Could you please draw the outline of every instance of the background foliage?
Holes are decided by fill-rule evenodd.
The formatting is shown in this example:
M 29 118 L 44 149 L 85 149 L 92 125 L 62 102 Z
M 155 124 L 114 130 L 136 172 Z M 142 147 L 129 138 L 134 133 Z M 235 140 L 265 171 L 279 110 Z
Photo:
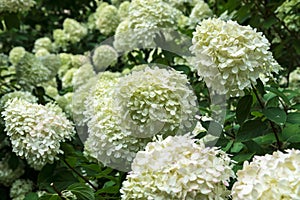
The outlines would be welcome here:
M 242 98 L 232 98 L 227 101 L 224 130 L 219 122 L 213 121 L 215 129 L 223 131 L 215 146 L 221 146 L 223 150 L 231 154 L 238 163 L 234 170 L 241 169 L 243 161 L 250 160 L 255 155 L 263 155 L 279 149 L 295 148 L 300 149 L 300 122 L 299 79 L 295 86 L 290 84 L 289 75 L 300 66 L 300 37 L 298 32 L 287 27 L 283 21 L 276 16 L 275 11 L 284 1 L 262 0 L 216 0 L 207 2 L 218 17 L 226 11 L 228 14 L 232 13 L 232 19 L 243 25 L 249 25 L 264 33 L 271 43 L 271 50 L 275 58 L 283 68 L 271 85 L 265 86 L 260 82 Z M 46 165 L 39 173 L 26 166 L 26 171 L 22 178 L 31 179 L 35 185 L 34 192 L 30 193 L 26 196 L 27 200 L 39 199 L 35 191 L 46 191 L 49 195 L 43 196 L 43 200 L 51 199 L 52 200 L 61 199 L 60 195 L 63 190 L 70 190 L 80 199 L 120 199 L 119 190 L 126 174 L 113 169 L 89 162 L 82 154 L 83 145 L 78 137 L 71 143 L 65 143 L 62 147 L 64 154 L 58 161 L 51 165 Z M 31 51 L 36 39 L 46 36 L 51 38 L 53 29 L 61 28 L 65 18 L 73 18 L 80 22 L 88 21 L 89 14 L 95 12 L 97 5 L 93 0 L 37 0 L 36 6 L 29 12 L 22 14 L 0 13 L 0 53 L 7 55 L 12 48 L 18 46 L 23 46 L 26 50 Z M 197 95 L 199 102 L 199 110 L 201 114 L 211 114 L 209 108 L 210 102 L 208 90 L 203 82 L 197 81 L 197 76 L 187 65 L 177 65 L 172 61 L 177 56 L 165 51 L 153 53 L 153 63 L 169 64 L 168 65 L 187 74 Z M 76 54 L 81 54 L 94 48 L 107 37 L 95 30 L 87 35 L 79 44 L 69 46 L 67 51 Z M 146 63 L 148 58 L 144 56 L 150 52 L 147 49 L 129 53 L 127 57 L 127 62 L 110 66 L 109 71 L 121 71 L 126 68 L 130 68 L 134 65 Z M 0 97 L 9 92 L 21 89 L 14 78 L 3 74 L 0 78 Z M 37 87 L 30 91 L 39 98 L 39 102 L 45 104 L 48 100 L 42 87 Z M 1 200 L 9 199 L 9 188 L 0 184 Z M 15 169 L 18 165 L 18 160 L 12 152 L 9 163 L 11 168 Z M 1 122 L 0 133 L 0 142 L 4 141 L 5 135 L 4 126 Z M 0 150 L 0 157 L 11 151 L 10 147 Z M 192 32 L 187 30 L 180 30 L 185 34 L 192 37 Z M 202 125 L 208 129 L 208 122 L 203 121 Z M 198 134 L 199 138 L 203 137 L 207 132 Z M 0 62 L 4 66 L 0 68 L 0 72 L 6 70 L 5 66 Z M 67 91 L 59 90 L 62 95 Z

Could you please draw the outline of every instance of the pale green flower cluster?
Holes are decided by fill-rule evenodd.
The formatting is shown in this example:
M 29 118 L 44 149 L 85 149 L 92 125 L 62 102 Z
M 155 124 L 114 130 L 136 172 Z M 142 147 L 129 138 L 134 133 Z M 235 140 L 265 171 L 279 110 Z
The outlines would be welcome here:
M 36 3 L 35 0 L 1 0 L 0 3 L 0 13 L 4 12 L 15 13 L 23 13 L 29 11 L 35 4 Z
M 73 73 L 72 84 L 74 89 L 78 88 L 88 82 L 91 78 L 95 76 L 96 74 L 93 67 L 94 66 L 89 63 L 83 65 Z
M 29 92 L 25 91 L 17 91 L 9 93 L 8 93 L 2 96 L 0 100 L 0 112 L 5 108 L 5 104 L 11 100 L 11 99 L 16 98 L 26 100 L 27 102 L 36 103 L 38 99 Z
M 144 66 L 142 71 L 134 71 L 126 76 L 122 77 L 118 74 L 107 72 L 98 74 L 98 80 L 94 87 L 89 91 L 89 95 L 85 101 L 86 111 L 84 112 L 88 127 L 89 135 L 85 144 L 85 153 L 91 157 L 95 158 L 106 165 L 111 166 L 123 171 L 129 170 L 131 162 L 135 156 L 136 152 L 143 149 L 147 143 L 151 141 L 153 135 L 162 135 L 167 136 L 193 130 L 195 123 L 194 116 L 196 113 L 196 98 L 191 90 L 187 87 L 188 81 L 186 76 L 174 70 L 160 69 L 156 67 L 152 69 Z
M 104 35 L 110 35 L 114 33 L 116 29 L 120 22 L 120 19 L 118 14 L 118 10 L 115 6 L 107 4 L 108 3 L 103 3 L 99 5 L 94 16 L 96 28 Z
M 200 77 L 204 79 L 208 87 L 212 88 L 214 93 L 225 94 L 228 96 L 239 96 L 243 95 L 245 89 L 251 88 L 251 84 L 256 85 L 256 81 L 262 73 L 268 76 L 272 76 L 272 72 L 278 73 L 280 67 L 273 57 L 271 52 L 269 50 L 270 44 L 260 31 L 258 32 L 249 26 L 242 26 L 235 22 L 230 20 L 226 22 L 219 19 L 207 19 L 202 21 L 193 34 L 192 45 L 190 49 L 195 55 L 196 57 L 193 64 L 196 68 Z
M 70 42 L 72 44 L 78 43 L 81 39 L 87 35 L 87 28 L 83 25 L 75 20 L 70 18 L 66 18 L 63 23 L 63 29 L 57 29 L 53 31 L 54 44 L 59 47 L 61 47 L 64 51 Z
M 196 104 L 196 97 L 193 92 L 188 86 L 188 81 L 187 76 L 177 71 L 170 69 L 161 69 L 157 67 L 151 68 L 148 67 L 141 71 L 134 71 L 122 79 L 117 87 L 113 98 L 115 99 L 115 108 L 121 116 L 122 120 L 121 126 L 124 130 L 129 131 L 138 137 L 151 137 L 155 134 L 170 135 L 177 133 L 184 133 L 193 130 L 196 123 L 194 117 L 197 111 Z
M 165 2 L 161 0 L 154 0 L 150 1 L 140 0 L 133 0 L 129 7 L 129 12 L 128 16 L 125 20 L 120 23 L 116 31 L 114 44 L 115 48 L 119 51 L 129 51 L 134 48 L 141 47 L 151 47 L 155 46 L 154 39 L 161 29 L 172 28 L 176 23 L 177 18 L 180 13 L 181 12 Z
M 34 44 L 34 48 L 33 51 L 35 52 L 39 52 L 43 50 L 46 50 L 48 52 L 52 52 L 54 50 L 54 46 L 51 40 L 49 40 L 51 39 L 47 37 L 43 37 L 38 39 L 37 39 Z
M 57 154 L 64 153 L 60 148 L 60 142 L 63 142 L 67 140 L 71 140 L 71 138 L 75 133 L 72 123 L 67 119 L 65 115 L 59 107 L 53 104 L 48 104 L 45 106 L 33 103 L 30 103 L 24 100 L 15 98 L 9 102 L 2 114 L 5 121 L 5 130 L 11 142 L 13 151 L 19 156 L 26 159 L 28 164 L 35 169 L 39 170 L 48 163 L 53 163 L 55 159 L 58 159 Z
M 116 50 L 112 47 L 108 45 L 100 45 L 93 51 L 92 56 L 92 61 L 95 71 L 100 72 L 100 71 L 104 71 L 106 69 L 111 65 L 115 64 L 116 63 L 118 58 L 118 54 Z
M 276 151 L 272 155 L 268 154 L 263 156 L 255 156 L 252 162 L 245 161 L 244 164 L 243 169 L 237 172 L 237 182 L 234 183 L 232 190 L 232 200 L 250 200 L 257 199 L 255 200 L 278 199 L 299 199 L 300 181 L 300 151 L 298 150 L 291 149 L 284 152 Z
M 25 197 L 27 193 L 31 192 L 33 189 L 33 182 L 31 180 L 17 179 L 12 185 L 10 189 L 10 196 L 12 200 L 24 200 Z
M 122 195 L 122 200 L 133 199 L 153 199 L 157 200 L 174 199 L 182 199 L 191 200 L 198 199 L 205 200 L 218 199 L 220 200 L 227 199 L 230 193 L 228 189 L 230 178 L 234 178 L 233 163 L 228 155 L 224 152 L 215 147 L 209 148 L 205 148 L 204 144 L 188 135 L 182 136 L 170 136 L 163 140 L 160 136 L 157 141 L 148 143 L 144 151 L 139 151 L 136 156 L 132 164 L 132 170 L 127 176 L 120 191 Z
M 17 65 L 18 63 L 21 59 L 25 55 L 26 51 L 24 48 L 25 47 L 17 46 L 19 47 L 15 47 L 10 50 L 9 55 L 9 60 L 13 65 Z
M 2 184 L 5 186 L 10 186 L 13 182 L 14 181 L 24 174 L 24 165 L 22 161 L 20 160 L 19 159 L 19 163 L 16 169 L 12 169 L 9 165 L 10 154 L 7 154 L 0 158 L 0 184 Z
M 207 3 L 206 3 L 202 0 L 200 0 L 193 8 L 189 17 L 189 19 L 188 24 L 190 28 L 194 29 L 198 23 L 202 20 L 213 16 L 213 12 L 212 11 L 209 7 Z
M 16 66 L 16 73 L 20 84 L 25 85 L 35 85 L 40 83 L 45 82 L 51 79 L 55 76 L 58 66 L 54 63 L 50 63 L 51 64 L 46 66 L 45 67 L 44 63 L 49 63 L 46 58 L 46 60 L 39 59 L 34 55 L 30 53 L 26 52 L 25 52 L 24 56 L 20 59 Z M 51 59 L 52 61 L 52 57 L 48 57 Z
M 120 19 L 121 20 L 123 21 L 124 20 L 128 17 L 129 13 L 130 2 L 129 1 L 125 1 L 121 3 L 118 8 L 118 15 Z
M 300 23 L 300 16 L 299 14 L 300 4 L 299 0 L 286 0 L 277 8 L 275 12 L 279 18 L 280 19 L 282 20 L 289 29 L 295 31 L 299 31 Z

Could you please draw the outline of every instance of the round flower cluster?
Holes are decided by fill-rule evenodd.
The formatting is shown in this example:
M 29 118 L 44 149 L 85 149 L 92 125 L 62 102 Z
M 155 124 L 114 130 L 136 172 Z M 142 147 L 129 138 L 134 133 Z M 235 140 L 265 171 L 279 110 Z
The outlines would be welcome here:
M 34 44 L 34 52 L 36 52 L 44 49 L 48 51 L 48 52 L 52 52 L 54 49 L 54 47 L 51 40 L 47 37 L 43 37 L 38 39 L 37 39 Z
M 53 70 L 49 69 L 48 66 L 45 66 L 42 61 L 32 54 L 26 52 L 22 58 L 19 61 L 16 66 L 16 73 L 20 84 L 29 85 L 35 85 L 49 80 L 56 74 L 53 74 Z
M 0 13 L 5 12 L 11 12 L 9 13 L 19 12 L 21 13 L 29 11 L 35 4 L 36 3 L 35 0 L 1 0 L 0 3 Z
M 5 104 L 10 100 L 14 98 L 22 99 L 28 101 L 26 102 L 36 103 L 38 99 L 29 92 L 25 91 L 17 91 L 9 93 L 8 93 L 2 96 L 0 100 L 0 112 L 5 108 Z
M 170 28 L 176 24 L 176 20 L 180 12 L 180 11 L 171 6 L 165 2 L 161 0 L 143 1 L 145 0 L 133 0 L 129 7 L 129 12 L 128 16 L 118 27 L 116 31 L 114 45 L 118 51 L 129 51 L 134 48 L 141 47 L 145 48 L 148 47 L 153 47 L 155 44 L 154 39 L 161 29 Z
M 255 199 L 259 200 L 270 199 L 299 199 L 300 179 L 300 150 L 289 149 L 285 153 L 278 151 L 273 153 L 272 155 L 268 154 L 264 156 L 255 156 L 252 162 L 245 161 L 243 168 L 237 172 L 237 182 L 234 183 L 232 190 L 232 200 L 250 200 Z
M 137 137 L 151 137 L 157 133 L 162 134 L 172 135 L 176 133 L 184 133 L 193 130 L 194 126 L 196 122 L 194 117 L 197 111 L 196 104 L 197 99 L 192 90 L 188 86 L 188 81 L 187 76 L 177 71 L 170 69 L 161 69 L 157 67 L 152 68 L 148 67 L 141 71 L 134 71 L 122 79 L 117 87 L 116 87 L 114 95 L 114 106 L 115 108 L 121 116 L 122 122 L 120 125 L 123 130 L 129 131 Z
M 0 184 L 3 184 L 4 186 L 8 186 L 12 184 L 13 180 L 14 181 L 24 174 L 24 165 L 22 161 L 18 159 L 19 163 L 17 167 L 18 168 L 13 169 L 9 166 L 9 162 L 10 158 L 9 154 L 7 154 L 0 158 Z
M 10 50 L 9 55 L 9 60 L 13 65 L 17 65 L 18 63 L 21 59 L 25 55 L 26 51 L 24 48 L 25 47 L 21 47 L 17 46 L 19 47 L 15 47 Z
M 120 22 L 120 19 L 118 14 L 118 10 L 115 6 L 107 4 L 108 3 L 103 3 L 102 2 L 96 11 L 95 15 L 95 19 L 96 27 L 103 35 L 110 35 L 114 33 L 117 27 Z
M 298 0 L 286 0 L 276 9 L 275 13 L 277 14 L 278 18 L 282 20 L 289 29 L 295 31 L 299 31 L 300 23 L 300 18 L 299 14 L 300 4 Z
M 74 19 L 66 18 L 63 23 L 63 29 L 57 29 L 53 31 L 53 36 L 55 44 L 59 47 L 60 47 L 64 49 L 67 47 L 68 43 L 72 43 L 73 44 L 78 43 L 81 39 L 87 35 L 87 28 L 75 20 Z
M 121 20 L 127 19 L 125 18 L 128 17 L 129 13 L 130 2 L 129 1 L 125 1 L 121 3 L 118 9 L 118 15 L 120 19 Z
M 202 0 L 201 0 L 194 6 L 189 17 L 189 24 L 190 28 L 194 29 L 198 23 L 202 20 L 213 16 L 213 12 L 212 11 L 209 7 L 207 3 L 206 3 Z
M 85 143 L 85 155 L 95 159 L 104 164 L 122 171 L 128 171 L 130 168 L 130 163 L 135 156 L 135 153 L 143 148 L 150 139 L 142 139 L 136 138 L 129 133 L 121 130 L 119 125 L 120 123 L 120 118 L 117 111 L 113 109 L 113 100 L 112 95 L 117 84 L 120 79 L 118 74 L 107 72 L 99 73 L 96 85 L 91 89 L 90 94 L 85 101 L 86 111 L 84 112 L 86 120 L 89 120 L 87 124 L 89 135 Z
M 12 199 L 13 200 L 24 200 L 25 197 L 27 193 L 31 192 L 33 189 L 33 182 L 31 180 L 17 179 L 12 185 L 10 189 L 10 196 Z
M 198 199 L 227 199 L 230 193 L 227 187 L 231 178 L 235 177 L 233 169 L 233 162 L 228 155 L 215 147 L 211 148 L 205 148 L 204 144 L 188 135 L 181 136 L 167 137 L 164 141 L 160 136 L 156 142 L 148 143 L 144 151 L 138 152 L 132 164 L 132 170 L 127 176 L 127 180 L 124 181 L 121 189 L 122 199 L 156 199 L 160 200 L 167 199 L 185 199 L 189 200 Z
M 117 62 L 118 56 L 118 54 L 114 48 L 108 45 L 100 45 L 93 51 L 92 56 L 92 60 L 94 68 L 96 72 L 104 71 L 106 69 L 111 65 Z
M 64 142 L 66 139 L 71 141 L 71 138 L 75 133 L 72 123 L 67 119 L 65 115 L 59 107 L 52 104 L 48 104 L 45 106 L 33 103 L 30 103 L 24 100 L 16 98 L 7 103 L 7 106 L 2 113 L 5 121 L 5 130 L 11 141 L 13 151 L 19 156 L 26 159 L 29 165 L 33 167 L 34 169 L 39 170 L 47 163 L 53 163 L 56 158 L 57 160 L 57 154 L 64 153 L 60 149 L 60 142 Z
M 257 32 L 249 26 L 242 26 L 235 22 L 230 20 L 226 22 L 219 19 L 207 19 L 202 21 L 193 34 L 192 45 L 190 49 L 196 56 L 195 62 L 193 64 L 197 67 L 198 74 L 215 93 L 222 94 L 227 94 L 227 96 L 239 96 L 244 94 L 244 89 L 251 88 L 251 84 L 256 84 L 256 81 L 262 73 L 270 77 L 272 72 L 278 73 L 280 67 L 273 57 L 271 52 L 269 51 L 270 45 L 267 39 L 263 36 L 261 32 Z
M 88 82 L 91 78 L 95 76 L 95 71 L 93 70 L 93 66 L 89 63 L 82 65 L 80 68 L 73 73 L 72 84 L 74 89 L 78 88 Z

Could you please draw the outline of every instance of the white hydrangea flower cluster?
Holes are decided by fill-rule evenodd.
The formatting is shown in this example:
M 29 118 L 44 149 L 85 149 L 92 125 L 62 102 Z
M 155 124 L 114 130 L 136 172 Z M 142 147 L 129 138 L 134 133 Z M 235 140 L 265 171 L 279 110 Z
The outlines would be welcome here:
M 207 3 L 206 3 L 202 0 L 200 0 L 193 8 L 189 17 L 189 19 L 188 23 L 190 28 L 194 29 L 198 23 L 202 20 L 213 16 L 213 12 L 212 11 L 209 7 Z
M 25 197 L 27 193 L 31 192 L 33 189 L 33 182 L 31 180 L 17 179 L 12 185 L 10 189 L 10 196 L 12 199 L 13 200 L 24 200 Z
M 86 36 L 88 32 L 86 27 L 80 23 L 75 20 L 70 18 L 66 18 L 63 23 L 63 29 L 57 29 L 53 31 L 54 44 L 59 47 L 60 47 L 64 50 L 65 50 L 69 43 L 74 44 L 79 42 L 82 38 Z
M 116 88 L 114 95 L 115 103 L 114 107 L 116 108 L 123 119 L 121 125 L 122 129 L 131 132 L 138 137 L 152 137 L 154 134 L 171 135 L 175 133 L 184 133 L 193 130 L 196 123 L 194 116 L 195 116 L 197 111 L 196 104 L 197 99 L 192 90 L 188 86 L 188 81 L 187 76 L 177 71 L 170 69 L 161 69 L 157 67 L 152 68 L 148 67 L 141 71 L 134 71 L 130 74 L 124 77 Z
M 110 35 L 114 33 L 116 29 L 120 22 L 120 19 L 118 14 L 118 10 L 114 5 L 110 5 L 106 3 L 101 3 L 97 9 L 95 15 L 94 14 L 95 23 L 95 27 L 104 35 Z
M 121 120 L 117 111 L 113 109 L 113 100 L 112 95 L 116 86 L 120 79 L 120 74 L 108 72 L 103 72 L 98 75 L 98 79 L 96 85 L 91 89 L 90 94 L 85 101 L 86 111 L 84 112 L 86 120 L 89 120 L 87 124 L 88 126 L 89 135 L 85 143 L 85 148 L 84 152 L 87 156 L 95 159 L 104 164 L 123 171 L 128 171 L 130 167 L 130 163 L 135 156 L 135 153 L 143 148 L 150 139 L 140 139 L 133 136 L 128 132 L 125 132 L 121 130 L 119 125 Z
M 243 169 L 237 172 L 237 182 L 234 183 L 232 190 L 232 200 L 251 200 L 255 199 L 259 200 L 272 199 L 299 199 L 300 179 L 300 150 L 289 149 L 284 152 L 277 151 L 272 154 L 268 154 L 263 156 L 255 156 L 252 162 L 245 161 L 244 164 Z
M 227 96 L 239 96 L 244 95 L 244 89 L 251 88 L 251 84 L 256 84 L 256 81 L 262 73 L 268 76 L 272 76 L 272 72 L 278 73 L 280 67 L 273 57 L 271 52 L 269 51 L 270 45 L 267 39 L 263 36 L 261 32 L 257 32 L 249 26 L 242 26 L 235 22 L 230 20 L 226 22 L 219 19 L 207 19 L 202 21 L 193 34 L 192 45 L 190 49 L 196 56 L 195 63 L 192 63 L 197 67 L 198 74 L 215 93 L 222 94 L 227 94 Z
M 51 39 L 47 37 L 44 37 L 37 39 L 34 44 L 34 48 L 33 51 L 36 52 L 43 50 L 46 50 L 48 52 L 52 52 L 54 50 L 54 46 L 51 40 L 49 40 Z
M 24 174 L 25 170 L 24 169 L 24 165 L 22 161 L 20 160 L 19 159 L 19 163 L 16 169 L 12 169 L 9 165 L 9 163 L 8 163 L 10 158 L 9 154 L 6 154 L 4 157 L 0 158 L 0 184 L 2 184 L 5 186 L 10 186 L 13 182 L 14 181 Z
M 125 1 L 121 3 L 118 8 L 118 15 L 121 21 L 125 20 L 128 16 L 129 15 L 129 11 L 130 3 L 129 1 Z
M 133 0 L 129 7 L 129 12 L 128 16 L 125 20 L 120 23 L 116 31 L 114 43 L 115 48 L 119 51 L 129 51 L 135 48 L 140 47 L 151 47 L 155 46 L 154 39 L 161 29 L 172 28 L 176 23 L 177 18 L 181 12 L 165 2 L 161 0 L 154 0 L 150 1 L 140 0 Z
M 233 162 L 228 155 L 224 152 L 215 147 L 211 148 L 206 148 L 200 140 L 192 139 L 190 135 L 184 135 L 182 136 L 170 136 L 163 140 L 159 137 L 157 141 L 148 143 L 144 151 L 138 152 L 132 164 L 132 170 L 127 176 L 120 191 L 122 195 L 122 200 L 131 199 L 153 199 L 157 200 L 172 199 L 185 199 L 189 200 L 200 199 L 206 200 L 213 199 L 227 199 L 230 192 L 227 187 L 231 178 L 235 177 L 233 169 Z
M 29 11 L 36 3 L 35 0 L 1 0 L 0 3 L 0 13 L 5 12 L 13 13 L 17 12 L 22 13 Z
M 16 74 L 20 84 L 29 85 L 35 85 L 40 83 L 45 82 L 53 78 L 54 75 L 56 70 L 52 68 L 58 67 L 60 66 L 52 66 L 52 64 L 48 66 L 43 65 L 43 60 L 37 58 L 37 57 L 30 53 L 26 52 L 22 58 L 19 61 L 16 66 Z
M 112 47 L 109 45 L 101 45 L 97 47 L 96 47 L 92 54 L 92 61 L 95 71 L 100 72 L 100 71 L 104 71 L 106 69 L 111 65 L 115 64 L 116 63 L 118 58 L 118 54 L 116 50 Z
M 93 68 L 93 67 L 94 66 L 89 63 L 82 65 L 80 68 L 73 73 L 72 84 L 74 89 L 78 88 L 88 82 L 91 78 L 95 76 L 96 74 Z
M 25 55 L 26 51 L 24 48 L 25 47 L 17 46 L 19 47 L 15 47 L 10 50 L 9 55 L 9 60 L 13 65 L 17 65 L 18 63 L 21 59 Z
M 277 14 L 278 18 L 282 20 L 289 29 L 295 31 L 299 31 L 300 23 L 300 18 L 299 14 L 300 4 L 298 0 L 286 0 L 276 9 L 275 13 Z
M 63 142 L 67 140 L 71 140 L 71 138 L 75 133 L 72 123 L 67 119 L 65 115 L 59 107 L 53 104 L 48 104 L 45 106 L 33 103 L 30 103 L 24 100 L 15 98 L 11 102 L 7 103 L 8 105 L 2 113 L 5 121 L 5 130 L 11 141 L 13 151 L 19 156 L 26 159 L 28 164 L 37 170 L 39 170 L 48 163 L 53 163 L 55 159 L 58 159 L 57 154 L 64 153 L 60 148 L 60 142 Z
M 22 99 L 28 101 L 26 102 L 36 103 L 38 99 L 29 92 L 27 91 L 13 91 L 15 92 L 11 92 L 6 94 L 1 97 L 0 102 L 0 112 L 5 108 L 5 104 L 10 100 L 14 98 Z

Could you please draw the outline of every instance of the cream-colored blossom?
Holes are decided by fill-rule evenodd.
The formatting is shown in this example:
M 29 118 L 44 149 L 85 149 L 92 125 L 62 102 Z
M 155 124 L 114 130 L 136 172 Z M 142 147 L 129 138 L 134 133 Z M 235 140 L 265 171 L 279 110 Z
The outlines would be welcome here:
M 89 63 L 82 65 L 79 69 L 74 72 L 73 75 L 72 82 L 73 88 L 78 88 L 88 82 L 91 78 L 95 76 L 95 72 L 92 65 Z
M 109 66 L 114 64 L 116 63 L 118 58 L 118 54 L 114 48 L 108 45 L 100 45 L 93 51 L 92 56 L 93 65 L 95 70 L 96 71 L 98 72 L 103 71 L 109 67 Z
M 277 151 L 272 154 L 267 154 L 263 156 L 255 156 L 251 162 L 245 161 L 242 170 L 237 171 L 237 181 L 234 183 L 231 194 L 233 200 L 252 200 L 283 199 L 290 200 L 299 199 L 300 181 L 300 150 L 290 149 L 283 152 Z
M 134 71 L 120 80 L 120 84 L 116 87 L 114 95 L 115 106 L 122 118 L 121 128 L 125 130 L 130 131 L 138 137 L 151 137 L 155 134 L 162 134 L 173 135 L 177 133 L 183 133 L 192 131 L 196 123 L 195 118 L 194 117 L 197 111 L 196 104 L 196 97 L 191 89 L 187 86 L 189 83 L 187 77 L 179 72 L 171 69 L 162 69 L 155 67 L 152 69 L 147 66 L 144 70 L 138 71 Z
M 21 13 L 29 11 L 36 3 L 35 0 L 1 0 L 0 3 L 0 13 L 4 12 L 15 13 Z
M 240 96 L 244 94 L 244 89 L 251 88 L 251 84 L 255 85 L 257 80 L 262 73 L 268 76 L 272 76 L 272 72 L 278 73 L 280 67 L 273 57 L 270 51 L 270 44 L 263 34 L 248 26 L 242 26 L 235 22 L 230 20 L 226 22 L 219 19 L 205 19 L 196 28 L 196 30 L 193 34 L 192 45 L 190 49 L 195 56 L 194 63 L 200 77 L 204 79 L 208 87 L 212 88 L 214 93 L 223 94 L 227 94 L 227 96 Z
M 15 92 L 11 92 L 4 95 L 0 98 L 0 112 L 5 108 L 5 104 L 14 98 L 22 99 L 32 103 L 36 103 L 38 99 L 29 92 L 25 91 L 13 91 Z
M 165 2 L 161 0 L 154 0 L 150 1 L 140 0 L 133 0 L 129 7 L 129 13 L 127 19 L 122 22 L 118 27 L 116 31 L 114 43 L 115 48 L 119 51 L 129 51 L 135 48 L 144 48 L 156 46 L 155 45 L 154 39 L 159 32 L 163 29 L 170 28 L 174 28 L 177 18 L 180 14 L 180 11 L 171 6 Z
M 50 38 L 46 37 L 42 37 L 42 38 L 37 39 L 34 44 L 34 48 L 33 51 L 36 52 L 42 49 L 46 49 L 47 51 L 51 52 L 55 49 L 54 48 L 52 41 L 51 42 Z
M 111 5 L 105 4 L 105 6 L 102 5 L 101 9 L 97 9 L 95 16 L 95 18 L 96 28 L 104 35 L 110 35 L 114 33 L 117 27 L 120 22 L 120 19 L 118 14 L 118 10 L 115 6 Z
M 9 60 L 13 65 L 17 65 L 18 63 L 21 59 L 25 55 L 26 51 L 24 48 L 25 47 L 23 47 L 17 46 L 19 47 L 15 47 L 10 50 L 9 55 Z
M 188 21 L 190 28 L 194 29 L 198 23 L 202 21 L 202 20 L 213 16 L 213 12 L 212 11 L 209 7 L 207 3 L 206 3 L 202 0 L 200 0 L 193 8 L 189 17 L 189 23 Z
M 129 11 L 130 3 L 129 1 L 125 1 L 123 2 L 122 2 L 118 8 L 118 15 L 121 21 L 125 20 L 128 16 L 129 15 Z
M 10 189 L 10 196 L 12 199 L 13 200 L 24 200 L 26 194 L 32 191 L 34 186 L 33 187 L 33 182 L 31 180 L 17 179 L 12 185 Z
M 132 170 L 127 176 L 127 180 L 124 181 L 121 190 L 122 200 L 133 199 L 153 199 L 157 200 L 174 199 L 183 199 L 190 200 L 199 199 L 203 200 L 214 199 L 227 199 L 230 192 L 227 187 L 231 178 L 235 176 L 232 169 L 233 163 L 227 154 L 215 147 L 209 147 L 205 148 L 204 144 L 200 141 L 192 138 L 188 135 L 182 136 L 170 136 L 163 140 L 160 136 L 157 141 L 148 143 L 144 151 L 139 151 L 136 156 L 132 164 Z
M 2 113 L 5 121 L 5 129 L 12 145 L 12 151 L 16 153 L 19 156 L 26 159 L 27 163 L 35 169 L 39 170 L 48 163 L 53 163 L 55 159 L 58 159 L 57 154 L 64 153 L 60 148 L 60 142 L 63 142 L 67 140 L 71 140 L 71 138 L 75 133 L 73 126 L 59 107 L 53 104 L 48 104 L 45 106 L 34 103 L 30 103 L 24 100 L 15 98 L 6 104 L 8 105 Z

